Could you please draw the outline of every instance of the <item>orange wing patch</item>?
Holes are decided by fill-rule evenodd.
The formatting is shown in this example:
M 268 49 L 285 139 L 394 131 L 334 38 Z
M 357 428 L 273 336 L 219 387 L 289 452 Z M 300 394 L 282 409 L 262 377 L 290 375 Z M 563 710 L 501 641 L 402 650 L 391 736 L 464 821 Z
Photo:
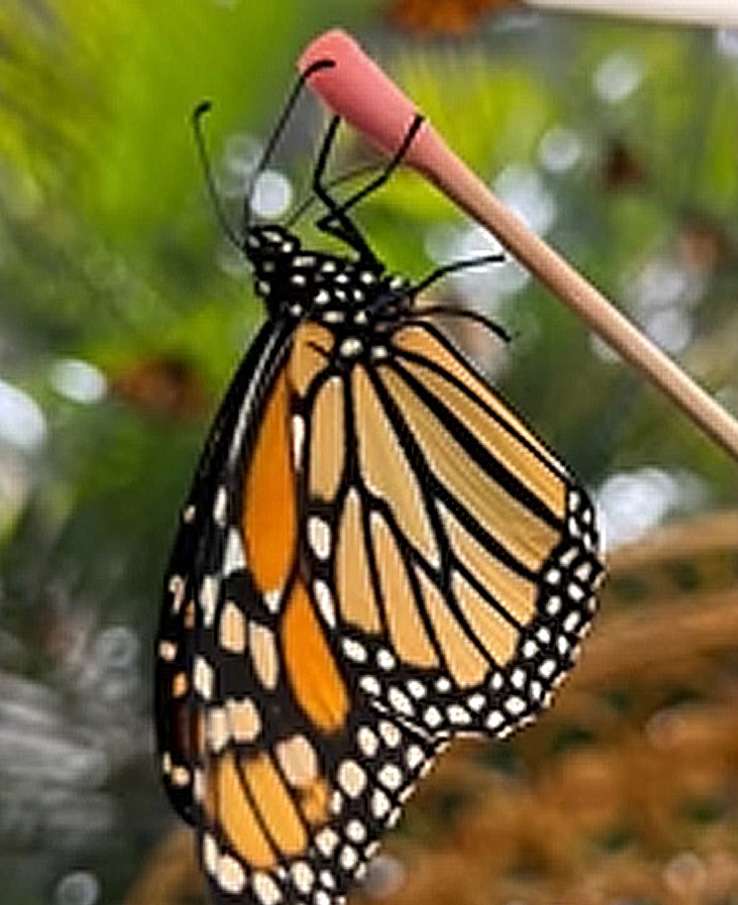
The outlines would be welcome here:
M 483 408 L 450 382 L 430 369 L 409 361 L 403 366 L 439 399 L 443 401 L 476 437 L 480 438 L 505 465 L 511 473 L 515 475 L 539 497 L 559 519 L 565 514 L 566 488 L 562 480 L 552 474 L 550 468 L 525 446 L 507 429 L 492 418 Z M 509 421 L 512 415 L 507 411 L 506 416 Z
M 404 562 L 389 527 L 381 515 L 372 512 L 371 524 L 372 535 L 390 635 L 395 649 L 405 662 L 424 668 L 438 665 L 437 657 L 423 625 Z
M 422 571 L 417 572 L 426 608 L 441 646 L 448 670 L 459 685 L 463 688 L 475 685 L 483 679 L 489 668 L 488 662 L 479 652 L 456 619 L 450 612 L 446 603 L 438 590 Z
M 279 593 L 284 589 L 294 557 L 297 517 L 289 437 L 289 398 L 286 378 L 280 373 L 267 405 L 244 487 L 244 505 L 243 530 L 248 563 L 255 583 L 264 594 Z
M 292 349 L 288 366 L 289 379 L 292 387 L 300 396 L 304 396 L 314 378 L 324 370 L 326 357 L 330 353 L 334 343 L 332 333 L 323 327 L 309 322 L 300 325 L 295 332 Z
M 206 813 L 215 810 L 225 833 L 231 845 L 245 862 L 255 867 L 270 867 L 276 863 L 276 856 L 259 822 L 256 814 L 246 797 L 242 779 L 237 764 L 236 755 L 230 751 L 224 758 L 214 763 L 209 773 L 208 794 L 205 801 Z
M 278 848 L 287 855 L 293 855 L 303 851 L 307 842 L 305 830 L 291 798 L 276 770 L 269 754 L 262 754 L 249 760 L 242 759 L 242 768 L 255 804 L 263 818 L 267 831 Z
M 535 615 L 535 603 L 538 590 L 534 583 L 516 574 L 498 559 L 487 552 L 444 506 L 439 506 L 444 524 L 449 536 L 453 550 L 472 575 L 474 575 L 511 614 L 517 622 L 523 625 L 531 621 Z
M 362 521 L 361 502 L 356 491 L 352 488 L 346 496 L 340 527 L 336 559 L 337 590 L 343 618 L 348 622 L 370 633 L 378 633 L 381 629 L 381 621 L 371 580 Z
M 310 477 L 309 486 L 312 494 L 326 501 L 332 501 L 335 496 L 341 477 L 344 461 L 345 436 L 344 427 L 343 383 L 339 377 L 331 377 L 319 391 L 314 406 L 311 430 Z
M 501 539 L 505 547 L 519 560 L 532 570 L 538 569 L 559 538 L 559 533 L 539 518 L 485 471 L 466 451 L 439 420 L 421 404 L 406 382 L 393 371 L 381 368 L 382 378 L 392 393 L 425 456 L 435 473 L 448 489 L 492 536 Z
M 454 573 L 452 585 L 458 602 L 475 635 L 499 666 L 504 666 L 512 659 L 519 634 L 515 627 L 490 606 L 481 596 L 459 573 Z
M 286 608 L 282 626 L 282 636 L 285 668 L 295 697 L 303 711 L 314 724 L 325 732 L 338 731 L 344 724 L 348 713 L 349 703 L 347 691 L 314 612 L 313 605 L 302 582 L 297 580 Z
M 397 438 L 396 434 L 364 369 L 357 366 L 353 375 L 353 389 L 356 414 L 359 455 L 365 480 L 374 491 L 389 502 L 402 530 L 430 563 L 436 563 L 439 557 L 430 523 L 424 507 L 422 494 L 417 479 Z
M 529 443 L 549 465 L 554 471 L 560 474 L 565 471 L 562 465 L 527 427 L 472 371 L 465 367 L 436 339 L 426 330 L 421 327 L 409 326 L 397 331 L 394 336 L 393 342 L 398 348 L 420 356 L 441 366 L 444 370 L 458 378 L 477 398 L 481 400 L 517 433 Z

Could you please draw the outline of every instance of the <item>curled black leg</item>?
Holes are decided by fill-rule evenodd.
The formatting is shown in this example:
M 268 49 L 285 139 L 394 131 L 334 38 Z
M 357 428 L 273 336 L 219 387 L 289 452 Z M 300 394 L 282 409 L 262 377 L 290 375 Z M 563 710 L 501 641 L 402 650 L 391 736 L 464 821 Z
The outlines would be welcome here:
M 361 189 L 344 200 L 341 204 L 339 210 L 345 214 L 365 198 L 379 189 L 389 180 L 394 172 L 404 159 L 412 143 L 424 121 L 424 117 L 420 114 L 416 114 L 399 147 L 382 172 Z
M 384 185 L 391 177 L 406 155 L 424 120 L 423 115 L 417 114 L 407 131 L 400 146 L 381 173 L 359 190 L 339 204 L 335 200 L 330 194 L 324 180 L 326 165 L 340 121 L 340 117 L 334 117 L 330 124 L 320 151 L 313 178 L 313 188 L 316 194 L 328 208 L 328 212 L 316 222 L 318 228 L 345 241 L 359 253 L 361 259 L 369 265 L 379 266 L 376 257 L 349 216 L 349 211 L 364 199 Z
M 325 181 L 325 175 L 327 164 L 341 120 L 339 116 L 334 116 L 331 120 L 321 146 L 313 174 L 313 191 L 328 209 L 328 214 L 317 221 L 318 228 L 344 242 L 356 250 L 361 260 L 369 264 L 377 264 L 376 257 L 354 223 L 332 196 Z

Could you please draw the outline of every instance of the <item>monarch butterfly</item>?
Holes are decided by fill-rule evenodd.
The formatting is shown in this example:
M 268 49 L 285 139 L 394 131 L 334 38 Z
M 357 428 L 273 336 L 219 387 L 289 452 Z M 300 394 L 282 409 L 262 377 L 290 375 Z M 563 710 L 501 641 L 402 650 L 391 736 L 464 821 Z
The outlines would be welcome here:
M 312 189 L 327 211 L 316 224 L 350 248 L 347 256 L 305 248 L 287 226 L 252 223 L 247 196 L 240 245 L 254 268 L 256 293 L 263 298 L 268 316 L 236 374 L 211 429 L 184 508 L 168 571 L 157 644 L 156 717 L 162 779 L 175 810 L 196 828 L 200 860 L 215 902 L 257 905 L 337 904 L 364 871 L 385 830 L 393 826 L 416 783 L 454 736 L 465 734 L 502 737 L 533 719 L 570 668 L 596 608 L 594 589 L 602 573 L 592 505 L 569 471 L 444 335 L 416 302 L 419 291 L 462 261 L 416 284 L 387 272 L 350 216 L 357 203 L 385 182 L 406 152 L 423 120 L 416 116 L 401 147 L 381 174 L 338 204 L 324 175 L 340 119 L 330 122 L 314 171 Z M 265 167 L 304 82 L 325 60 L 305 71 L 286 106 L 258 169 Z M 222 220 L 199 127 L 195 133 L 218 214 Z

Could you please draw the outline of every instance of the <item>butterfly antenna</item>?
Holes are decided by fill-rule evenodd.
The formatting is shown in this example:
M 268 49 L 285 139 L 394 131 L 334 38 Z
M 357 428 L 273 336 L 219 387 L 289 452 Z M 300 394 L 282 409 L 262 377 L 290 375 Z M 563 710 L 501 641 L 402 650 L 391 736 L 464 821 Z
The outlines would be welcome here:
M 201 102 L 195 107 L 191 118 L 195 141 L 203 171 L 207 187 L 216 217 L 225 235 L 234 246 L 243 252 L 243 239 L 239 237 L 227 218 L 217 191 L 202 126 L 202 119 L 210 110 L 212 106 L 210 101 L 206 100 Z
M 251 179 L 244 201 L 242 220 L 243 234 L 247 235 L 251 222 L 251 203 L 256 182 L 269 163 L 276 147 L 283 134 L 304 87 L 307 81 L 315 72 L 336 66 L 335 60 L 323 59 L 316 61 L 302 72 L 294 86 L 283 108 L 279 118 Z

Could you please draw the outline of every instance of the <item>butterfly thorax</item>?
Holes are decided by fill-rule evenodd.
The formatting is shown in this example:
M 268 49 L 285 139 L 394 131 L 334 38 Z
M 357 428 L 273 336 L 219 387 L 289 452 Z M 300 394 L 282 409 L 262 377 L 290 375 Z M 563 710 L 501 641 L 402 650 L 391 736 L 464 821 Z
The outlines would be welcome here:
M 355 324 L 363 328 L 396 319 L 399 311 L 407 309 L 411 301 L 408 281 L 387 271 L 373 262 L 369 264 L 344 256 L 303 248 L 297 236 L 280 225 L 252 227 L 248 235 L 245 251 L 254 268 L 254 284 L 257 295 L 263 298 L 270 316 L 300 320 L 309 319 L 330 325 Z

